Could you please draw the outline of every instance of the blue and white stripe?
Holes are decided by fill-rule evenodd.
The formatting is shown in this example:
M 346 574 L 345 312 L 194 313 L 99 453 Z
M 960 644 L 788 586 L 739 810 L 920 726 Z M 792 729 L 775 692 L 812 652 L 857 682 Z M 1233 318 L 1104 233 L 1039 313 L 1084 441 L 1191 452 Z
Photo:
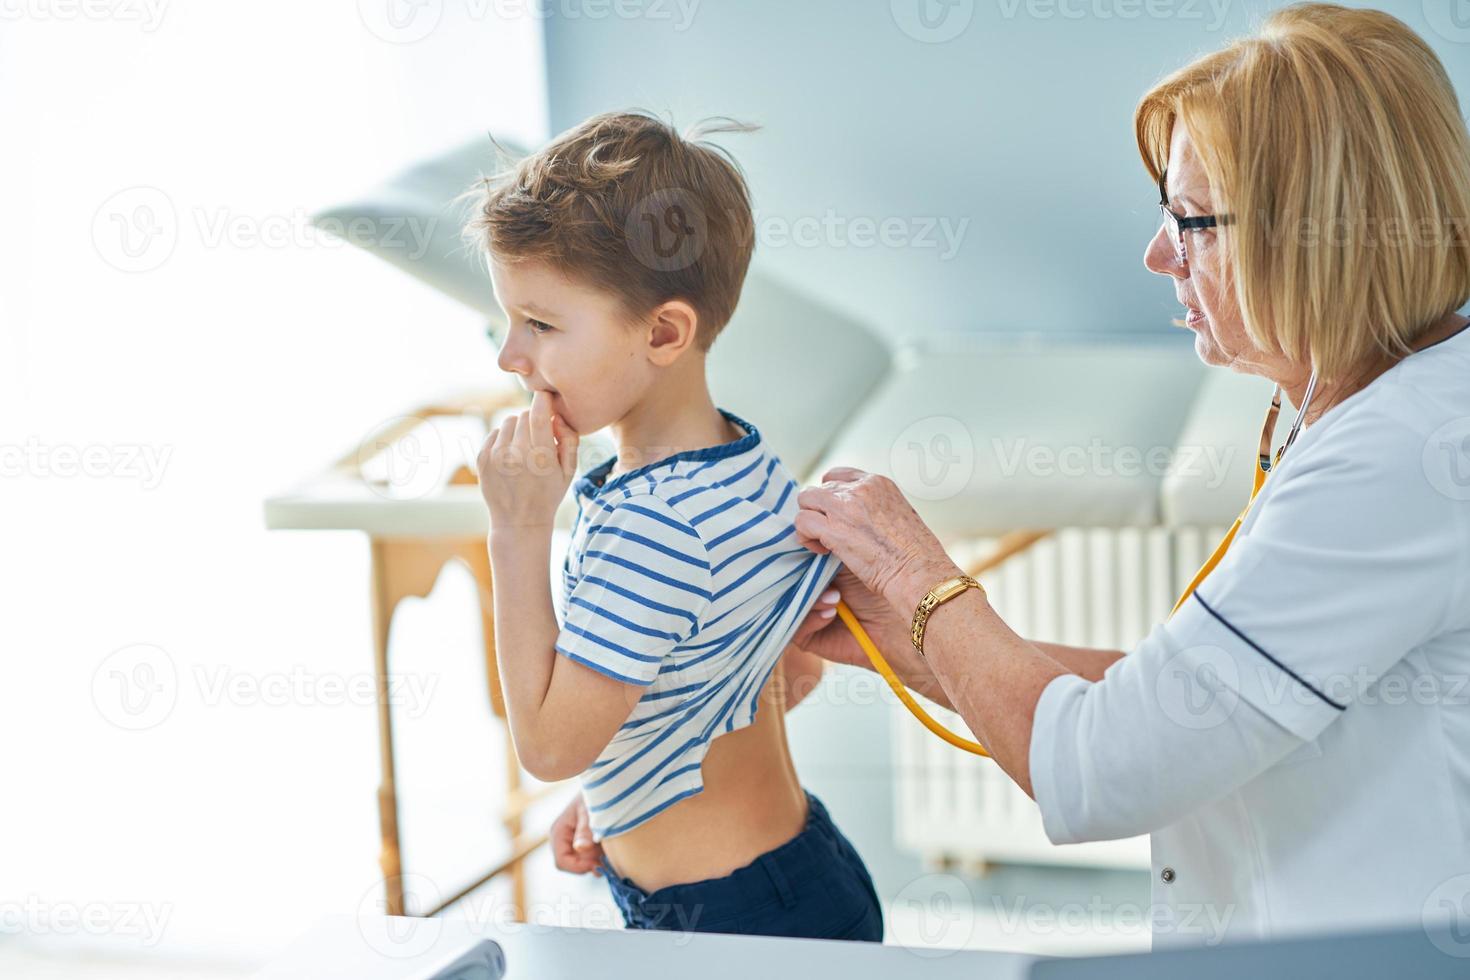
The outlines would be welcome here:
M 840 566 L 832 555 L 817 555 L 802 547 L 794 532 L 797 484 L 751 424 L 721 409 L 747 435 L 727 444 L 681 453 L 606 481 L 612 459 L 583 475 L 575 485 L 579 508 L 563 570 L 565 604 L 556 651 L 580 664 L 646 690 L 623 726 L 581 778 L 595 839 L 623 833 L 703 788 L 700 766 L 712 738 L 752 723 L 761 691 L 797 625 Z

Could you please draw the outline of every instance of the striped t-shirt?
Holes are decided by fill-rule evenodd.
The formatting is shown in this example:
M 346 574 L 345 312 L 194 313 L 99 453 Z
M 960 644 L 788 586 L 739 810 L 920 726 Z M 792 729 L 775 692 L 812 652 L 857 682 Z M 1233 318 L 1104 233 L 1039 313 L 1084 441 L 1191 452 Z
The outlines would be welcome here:
M 703 788 L 701 763 L 713 738 L 752 723 L 760 693 L 795 629 L 840 566 L 832 555 L 816 555 L 799 544 L 794 530 L 797 484 L 751 424 L 720 408 L 721 414 L 747 433 L 731 443 L 679 453 L 606 481 L 612 458 L 589 471 L 574 483 L 579 508 L 563 570 L 565 593 L 564 619 L 555 646 L 560 654 L 608 676 L 645 688 L 628 719 L 580 779 L 595 840 L 623 833 Z

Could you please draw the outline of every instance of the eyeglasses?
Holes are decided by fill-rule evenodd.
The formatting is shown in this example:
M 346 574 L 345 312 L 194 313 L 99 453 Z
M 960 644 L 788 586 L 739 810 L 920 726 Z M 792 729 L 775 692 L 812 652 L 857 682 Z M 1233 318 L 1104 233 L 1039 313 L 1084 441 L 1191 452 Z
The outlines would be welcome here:
M 1180 263 L 1187 263 L 1184 232 L 1212 228 L 1230 223 L 1228 216 L 1207 215 L 1186 217 L 1177 214 L 1170 208 L 1166 188 L 1166 173 L 1161 171 L 1158 180 L 1160 199 L 1159 207 L 1165 219 L 1165 227 L 1169 229 L 1176 246 L 1176 254 Z

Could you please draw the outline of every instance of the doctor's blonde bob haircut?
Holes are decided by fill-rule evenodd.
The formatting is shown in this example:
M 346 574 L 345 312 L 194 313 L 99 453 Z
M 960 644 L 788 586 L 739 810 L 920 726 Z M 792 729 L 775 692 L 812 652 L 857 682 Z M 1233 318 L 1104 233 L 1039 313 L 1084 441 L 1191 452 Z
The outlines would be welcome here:
M 1446 71 L 1428 45 L 1401 21 L 1382 12 L 1313 3 L 1290 6 L 1271 14 L 1256 33 L 1174 72 L 1144 96 L 1135 113 L 1135 133 L 1144 164 L 1156 181 L 1165 170 L 1174 122 L 1184 125 L 1210 182 L 1214 212 L 1227 217 L 1218 233 L 1247 333 L 1258 348 L 1313 366 L 1323 382 L 1348 381 L 1382 356 L 1402 357 L 1427 327 L 1470 300 L 1470 137 Z

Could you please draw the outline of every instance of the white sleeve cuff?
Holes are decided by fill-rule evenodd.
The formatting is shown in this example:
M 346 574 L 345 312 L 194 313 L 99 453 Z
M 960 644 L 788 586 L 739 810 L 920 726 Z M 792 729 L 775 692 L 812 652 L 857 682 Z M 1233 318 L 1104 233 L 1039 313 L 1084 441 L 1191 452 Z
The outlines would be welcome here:
M 1077 729 L 1078 702 L 1090 683 L 1076 674 L 1063 674 L 1052 679 L 1042 691 L 1035 708 L 1029 755 L 1030 776 L 1033 795 L 1042 815 L 1044 832 L 1053 844 L 1077 843 L 1081 840 L 1069 830 L 1063 815 L 1065 797 L 1060 791 L 1060 785 L 1075 785 L 1079 775 L 1068 761 L 1077 759 L 1077 750 L 1061 751 L 1060 739 L 1074 737 Z M 1067 771 L 1057 772 L 1063 766 Z

